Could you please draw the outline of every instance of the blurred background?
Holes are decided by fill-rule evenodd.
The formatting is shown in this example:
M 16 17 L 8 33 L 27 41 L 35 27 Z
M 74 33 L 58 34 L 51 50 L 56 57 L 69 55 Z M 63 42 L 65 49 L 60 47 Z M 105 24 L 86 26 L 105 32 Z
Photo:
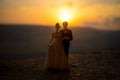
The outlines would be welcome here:
M 48 46 L 49 41 L 51 37 L 51 33 L 55 30 L 54 27 L 55 23 L 59 22 L 61 26 L 61 30 L 62 28 L 62 22 L 64 21 L 68 21 L 69 23 L 69 27 L 73 32 L 74 39 L 71 43 L 70 53 L 79 53 L 94 52 L 115 51 L 119 51 L 120 49 L 120 9 L 120 0 L 68 0 L 28 0 L 0 0 L 0 57 L 1 59 L 6 58 L 11 58 L 26 57 L 30 56 L 35 57 L 39 55 L 45 55 L 47 54 Z

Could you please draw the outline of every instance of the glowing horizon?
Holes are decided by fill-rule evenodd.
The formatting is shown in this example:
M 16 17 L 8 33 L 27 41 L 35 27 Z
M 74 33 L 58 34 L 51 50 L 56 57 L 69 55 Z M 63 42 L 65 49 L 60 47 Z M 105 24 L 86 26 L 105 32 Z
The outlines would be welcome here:
M 72 26 L 80 26 L 85 24 L 85 25 L 90 23 L 91 24 L 97 23 L 101 25 L 101 24 L 108 23 L 108 22 L 111 23 L 110 21 L 115 20 L 113 19 L 120 21 L 119 18 L 120 18 L 120 9 L 119 11 L 120 5 L 120 1 L 118 0 L 98 0 L 92 0 L 94 1 L 88 0 L 55 0 L 57 1 L 49 0 L 31 0 L 27 1 L 21 0 L 1 0 L 0 3 L 0 23 L 4 23 L 27 24 L 32 24 L 49 25 L 53 25 L 57 22 L 61 22 L 60 23 L 64 21 L 68 21 L 71 27 Z M 116 19 L 117 17 L 118 19 Z M 119 23 L 118 21 L 117 23 Z M 117 26 L 116 28 L 118 28 Z

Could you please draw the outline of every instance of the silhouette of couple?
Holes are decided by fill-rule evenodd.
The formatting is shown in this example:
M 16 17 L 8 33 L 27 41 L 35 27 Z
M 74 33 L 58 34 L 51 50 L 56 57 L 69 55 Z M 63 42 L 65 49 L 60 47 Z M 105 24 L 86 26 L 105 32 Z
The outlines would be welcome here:
M 60 26 L 59 23 L 56 23 L 55 27 L 56 31 L 52 33 L 52 38 L 49 44 L 48 54 L 47 61 L 47 69 L 61 69 L 63 70 L 66 69 L 64 70 L 68 69 L 69 71 L 69 64 L 68 59 L 69 55 L 70 41 L 72 41 L 73 38 L 72 31 L 67 28 L 68 26 L 68 22 L 63 22 L 63 25 L 64 29 L 60 30 Z

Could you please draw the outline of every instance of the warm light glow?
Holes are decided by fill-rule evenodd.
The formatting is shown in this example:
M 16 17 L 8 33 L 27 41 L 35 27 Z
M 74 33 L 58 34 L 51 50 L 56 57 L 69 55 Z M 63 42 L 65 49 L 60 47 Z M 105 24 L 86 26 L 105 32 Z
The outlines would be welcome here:
M 120 14 L 120 10 L 118 10 L 120 7 L 118 0 L 1 0 L 0 5 L 0 24 L 29 24 L 45 25 L 52 26 L 56 23 L 59 22 L 61 25 L 63 21 L 68 21 L 70 27 L 71 26 L 91 26 L 99 28 L 104 27 L 102 28 L 106 28 L 110 29 L 110 27 L 113 28 L 120 28 L 118 23 L 119 23 Z M 103 25 L 106 23 L 107 21 L 107 25 Z M 105 27 L 105 26 L 109 26 L 109 27 Z M 99 25 L 100 27 L 98 27 Z
M 70 21 L 71 17 L 71 12 L 65 9 L 63 10 L 61 10 L 60 13 L 60 19 L 62 22 L 65 21 Z

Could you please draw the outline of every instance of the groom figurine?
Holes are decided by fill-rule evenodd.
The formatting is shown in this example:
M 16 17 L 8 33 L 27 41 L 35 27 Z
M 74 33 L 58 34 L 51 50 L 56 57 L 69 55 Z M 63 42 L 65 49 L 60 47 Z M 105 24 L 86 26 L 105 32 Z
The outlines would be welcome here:
M 62 35 L 63 39 L 63 43 L 65 54 L 67 57 L 68 58 L 69 51 L 70 45 L 70 41 L 74 40 L 73 39 L 72 31 L 67 28 L 68 24 L 69 23 L 65 21 L 64 23 L 63 21 L 63 25 L 64 29 L 60 31 Z

